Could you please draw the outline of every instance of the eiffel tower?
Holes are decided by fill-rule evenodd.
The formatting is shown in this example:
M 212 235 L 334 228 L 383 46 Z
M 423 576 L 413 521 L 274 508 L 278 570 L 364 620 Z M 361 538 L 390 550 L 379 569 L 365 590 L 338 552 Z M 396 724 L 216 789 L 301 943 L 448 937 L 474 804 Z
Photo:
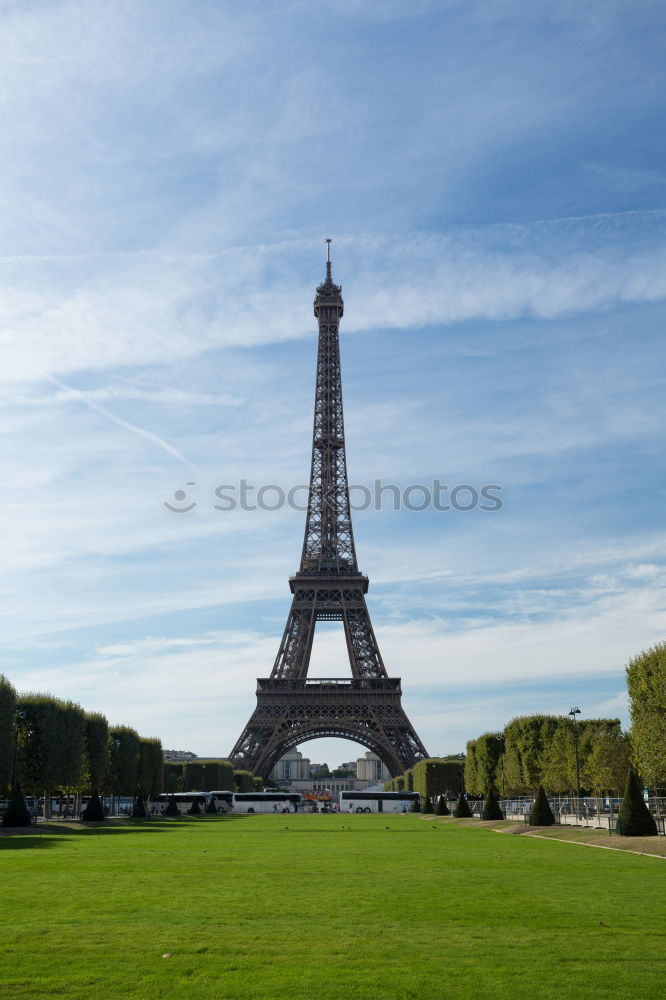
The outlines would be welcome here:
M 401 679 L 388 677 L 380 654 L 365 600 L 369 579 L 358 571 L 352 528 L 346 461 L 338 327 L 344 310 L 340 286 L 333 284 L 328 240 L 325 282 L 317 287 L 313 310 L 319 325 L 311 473 L 303 550 L 299 570 L 289 581 L 293 599 L 286 627 L 270 677 L 257 680 L 257 706 L 230 755 L 235 766 L 267 779 L 280 757 L 302 743 L 320 737 L 344 737 L 367 747 L 383 761 L 392 776 L 398 775 L 428 754 L 401 706 Z M 351 669 L 351 678 L 307 678 L 316 621 L 342 621 Z

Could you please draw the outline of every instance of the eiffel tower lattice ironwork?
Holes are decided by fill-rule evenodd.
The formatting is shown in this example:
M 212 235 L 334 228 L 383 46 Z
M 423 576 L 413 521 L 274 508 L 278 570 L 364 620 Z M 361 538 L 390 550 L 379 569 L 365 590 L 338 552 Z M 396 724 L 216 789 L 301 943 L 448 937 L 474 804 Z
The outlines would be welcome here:
M 270 677 L 257 680 L 257 706 L 230 755 L 235 767 L 249 770 L 266 779 L 281 756 L 302 743 L 318 737 L 343 737 L 366 746 L 382 760 L 394 777 L 428 754 L 401 706 L 401 679 L 388 677 L 378 647 L 365 600 L 369 579 L 358 571 L 352 528 L 345 449 L 338 326 L 344 310 L 340 287 L 332 282 L 329 242 L 325 279 L 317 290 L 313 309 L 319 325 L 311 473 L 305 531 L 300 570 L 289 580 L 293 599 L 286 627 Z M 342 621 L 352 676 L 344 678 L 307 678 L 316 621 Z

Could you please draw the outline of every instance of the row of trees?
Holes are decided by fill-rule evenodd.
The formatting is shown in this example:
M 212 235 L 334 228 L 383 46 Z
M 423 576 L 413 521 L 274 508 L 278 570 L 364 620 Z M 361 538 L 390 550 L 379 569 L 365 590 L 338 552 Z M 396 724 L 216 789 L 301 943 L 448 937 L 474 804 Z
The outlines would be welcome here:
M 464 764 L 462 757 L 449 757 L 445 758 L 430 758 L 419 761 L 402 775 L 392 779 L 384 785 L 387 791 L 415 791 L 425 798 L 435 799 L 441 795 L 457 795 L 462 788 Z
M 666 640 L 639 654 L 629 661 L 626 671 L 632 725 L 630 733 L 623 732 L 619 719 L 584 719 L 574 724 L 568 716 L 532 715 L 513 718 L 502 733 L 486 733 L 468 742 L 464 763 L 464 781 L 467 791 L 474 795 L 484 795 L 493 788 L 507 795 L 531 795 L 541 784 L 550 794 L 566 794 L 576 789 L 579 779 L 582 792 L 622 795 L 629 767 L 634 766 L 647 786 L 658 791 L 666 789 Z M 458 787 L 450 768 L 454 758 L 423 760 L 403 775 L 388 782 L 385 787 L 390 790 L 416 790 L 424 797 L 454 792 Z
M 501 734 L 488 733 L 468 742 L 465 765 L 465 784 L 467 791 L 474 795 L 483 795 L 491 785 L 506 795 L 531 795 L 541 783 L 550 794 L 565 794 L 577 788 L 576 755 L 581 789 L 590 794 L 622 794 L 631 760 L 631 744 L 618 719 L 591 719 L 578 722 L 575 728 L 568 716 L 532 715 L 512 719 Z
M 628 770 L 633 765 L 646 786 L 659 791 L 666 788 L 666 642 L 662 642 L 632 658 L 625 669 L 630 702 L 631 730 L 623 733 L 619 719 L 599 719 L 581 720 L 576 725 L 566 716 L 533 715 L 514 718 L 501 734 L 487 733 L 468 743 L 465 767 L 465 785 L 471 794 L 484 794 L 492 785 L 508 794 L 530 794 L 541 784 L 551 794 L 563 794 L 577 788 L 576 753 L 581 789 L 589 793 L 622 795 Z
M 185 763 L 164 763 L 160 739 L 142 737 L 129 726 L 111 726 L 101 713 L 87 712 L 74 703 L 43 694 L 18 695 L 4 676 L 0 674 L 0 794 L 8 792 L 16 770 L 16 778 L 25 793 L 44 795 L 48 810 L 51 794 L 94 793 L 155 798 L 163 792 L 226 790 L 249 792 L 263 789 L 263 782 L 249 771 L 235 770 L 229 761 L 199 759 Z
M 129 795 L 156 796 L 161 793 L 164 781 L 162 747 L 159 739 L 142 737 L 132 727 L 110 725 L 101 713 L 87 712 L 78 705 L 45 694 L 29 694 L 18 696 L 8 680 L 0 675 L 0 790 L 7 790 L 15 776 L 25 792 L 44 795 L 47 811 L 52 793 L 102 792 Z
M 169 793 L 177 792 L 222 790 L 244 792 L 260 791 L 264 788 L 262 779 L 245 770 L 234 770 L 232 763 L 227 760 L 216 760 L 198 759 L 195 761 L 180 763 L 165 762 L 164 767 L 164 790 Z

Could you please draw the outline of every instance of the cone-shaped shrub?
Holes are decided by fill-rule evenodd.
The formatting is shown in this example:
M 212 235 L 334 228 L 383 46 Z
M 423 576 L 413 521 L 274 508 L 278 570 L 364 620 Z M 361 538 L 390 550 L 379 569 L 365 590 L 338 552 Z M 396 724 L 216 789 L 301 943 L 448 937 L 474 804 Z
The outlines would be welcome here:
M 533 826 L 549 826 L 555 824 L 555 818 L 548 801 L 543 785 L 540 785 L 529 815 L 529 823 Z
M 176 802 L 174 798 L 170 796 L 165 812 L 166 816 L 173 816 L 177 817 L 180 816 L 180 811 Z
M 82 814 L 82 820 L 85 822 L 96 822 L 105 820 L 104 809 L 96 789 L 93 789 L 91 797 L 86 806 Z
M 2 825 L 6 827 L 26 827 L 31 825 L 31 818 L 24 799 L 20 784 L 17 783 L 12 792 L 7 809 L 3 817 Z
M 410 811 L 413 812 L 420 812 L 421 808 L 420 799 L 415 798 L 412 803 Z
M 434 812 L 433 806 L 431 800 L 429 796 L 426 796 L 423 809 L 423 812 L 431 814 Z
M 463 793 L 461 792 L 453 812 L 453 816 L 457 818 L 472 818 L 472 813 Z
M 626 785 L 618 816 L 616 831 L 623 836 L 648 836 L 657 834 L 656 823 L 644 800 L 636 772 L 631 768 L 628 773 Z
M 146 818 L 147 814 L 143 798 L 140 794 L 136 799 L 133 807 L 132 814 L 133 818 Z
M 188 811 L 189 814 L 194 815 L 201 815 L 201 811 L 198 801 L 194 800 L 191 805 L 190 809 Z
M 492 821 L 504 819 L 504 815 L 499 805 L 494 789 L 491 785 L 488 789 L 484 802 L 483 809 L 481 815 L 481 819 L 485 821 L 494 820 Z
M 450 811 L 447 805 L 446 799 L 444 795 L 440 795 L 437 805 L 436 810 L 436 815 L 443 816 L 450 815 Z
M 218 811 L 215 802 L 214 798 L 211 798 L 207 806 L 206 811 L 207 814 L 217 814 Z

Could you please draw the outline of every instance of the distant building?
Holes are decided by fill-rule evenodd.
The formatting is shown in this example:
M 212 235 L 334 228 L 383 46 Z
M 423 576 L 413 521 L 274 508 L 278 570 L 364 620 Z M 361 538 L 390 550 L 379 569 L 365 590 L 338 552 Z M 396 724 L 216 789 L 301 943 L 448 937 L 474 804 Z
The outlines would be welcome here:
M 177 763 L 192 761 L 197 759 L 197 755 L 193 752 L 176 750 L 163 750 L 163 759 L 168 762 Z
M 362 758 L 357 759 L 355 764 L 356 772 L 356 777 L 358 781 L 365 781 L 373 783 L 383 783 L 390 780 L 390 775 L 387 768 L 375 754 L 371 752 L 367 752 Z M 348 765 L 341 765 L 345 767 Z
M 278 761 L 269 778 L 269 785 L 271 782 L 284 783 L 290 783 L 296 781 L 307 781 L 310 779 L 311 767 L 310 760 L 297 751 L 293 751 L 285 755 Z
M 351 771 L 350 777 L 338 777 L 333 774 L 321 775 L 324 765 L 313 764 L 298 751 L 294 751 L 285 755 L 278 761 L 269 778 L 269 783 L 285 785 L 303 793 L 310 792 L 324 793 L 328 792 L 334 795 L 341 791 L 354 790 L 362 790 L 370 785 L 381 784 L 390 779 L 390 775 L 386 767 L 376 755 L 370 752 L 354 761 L 341 764 L 336 770 Z

